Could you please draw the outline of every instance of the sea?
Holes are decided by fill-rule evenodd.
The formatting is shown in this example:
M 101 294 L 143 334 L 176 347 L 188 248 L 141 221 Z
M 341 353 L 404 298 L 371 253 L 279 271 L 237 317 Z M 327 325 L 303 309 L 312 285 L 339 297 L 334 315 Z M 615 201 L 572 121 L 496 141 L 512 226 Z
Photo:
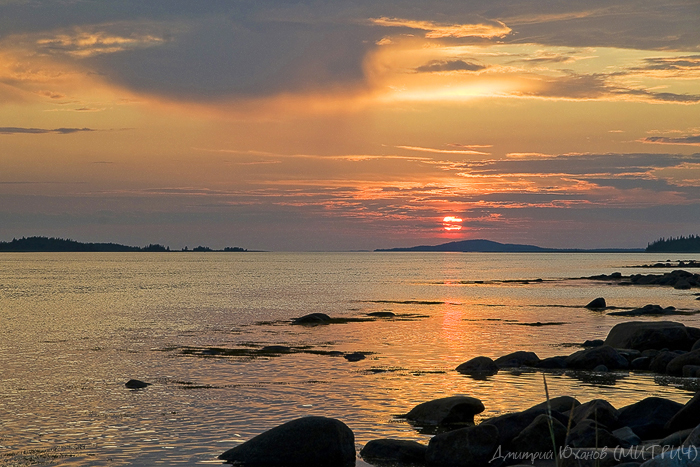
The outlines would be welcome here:
M 658 261 L 700 260 L 699 254 L 351 252 L 333 253 L 195 253 L 1 253 L 0 268 L 0 466 L 60 465 L 85 466 L 218 465 L 217 455 L 281 423 L 310 414 L 340 419 L 353 430 L 358 451 L 368 441 L 379 438 L 407 439 L 427 443 L 432 435 L 399 417 L 421 402 L 462 393 L 482 400 L 486 409 L 476 420 L 527 408 L 545 400 L 545 381 L 550 397 L 570 394 L 582 402 L 602 397 L 618 408 L 653 395 L 685 403 L 698 388 L 698 380 L 619 371 L 603 373 L 560 371 L 508 370 L 480 379 L 460 374 L 454 368 L 475 356 L 498 357 L 517 350 L 533 351 L 541 358 L 574 353 L 586 339 L 603 339 L 614 325 L 631 319 L 584 308 L 591 299 L 604 296 L 609 306 L 625 309 L 652 304 L 675 307 L 687 314 L 664 318 L 700 327 L 698 291 L 658 286 L 626 286 L 585 278 L 601 274 L 660 274 L 672 268 L 643 268 Z M 330 325 L 294 326 L 290 320 L 311 313 L 325 313 L 334 319 Z M 144 389 L 128 389 L 124 384 L 132 378 L 151 384 Z M 392 312 L 394 317 L 370 317 L 373 312 Z M 344 357 L 361 353 L 358 362 Z

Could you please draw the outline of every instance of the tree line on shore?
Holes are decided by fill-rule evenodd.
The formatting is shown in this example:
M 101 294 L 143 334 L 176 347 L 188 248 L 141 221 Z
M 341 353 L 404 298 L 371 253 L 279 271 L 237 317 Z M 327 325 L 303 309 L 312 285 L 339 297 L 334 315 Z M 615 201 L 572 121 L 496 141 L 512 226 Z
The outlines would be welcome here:
M 0 252 L 170 252 L 170 247 L 159 244 L 152 244 L 142 247 L 137 247 L 124 245 L 113 243 L 85 243 L 69 239 L 53 238 L 36 236 L 34 237 L 24 237 L 20 239 L 15 238 L 9 242 L 4 242 L 0 241 Z M 199 246 L 190 250 L 187 246 L 181 250 L 187 252 L 212 252 L 216 251 L 223 252 L 246 252 L 246 249 L 239 247 L 227 247 L 222 250 L 216 250 L 203 246 Z
M 658 252 L 662 253 L 666 252 L 671 253 L 681 253 L 700 252 L 700 236 L 695 235 L 691 235 L 686 237 L 684 236 L 666 238 L 662 238 L 647 245 L 645 252 Z

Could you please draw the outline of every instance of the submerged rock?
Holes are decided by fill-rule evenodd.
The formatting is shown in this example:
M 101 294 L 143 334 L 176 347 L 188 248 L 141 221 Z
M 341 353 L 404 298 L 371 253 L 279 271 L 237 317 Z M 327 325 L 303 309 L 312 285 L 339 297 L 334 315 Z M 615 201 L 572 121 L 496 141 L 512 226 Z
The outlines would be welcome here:
M 485 376 L 497 374 L 500 368 L 491 358 L 483 356 L 479 356 L 459 365 L 456 369 L 459 373 L 477 376 Z
M 299 325 L 305 325 L 328 324 L 331 322 L 331 317 L 323 313 L 312 313 L 292 320 L 292 324 Z
M 600 347 L 596 347 L 579 351 L 566 358 L 567 368 L 592 370 L 600 365 L 604 365 L 609 369 L 625 369 L 629 366 L 628 361 L 613 348 L 609 345 L 605 345 Z
M 388 439 L 377 439 L 369 442 L 364 446 L 360 452 L 360 456 L 367 461 L 376 461 L 384 463 L 398 463 L 423 464 L 425 461 L 425 457 L 428 447 L 415 441 Z
M 376 317 L 386 318 L 395 317 L 396 315 L 395 313 L 388 311 L 382 311 L 378 312 L 373 312 L 367 313 L 367 316 Z
M 437 399 L 422 403 L 416 406 L 403 416 L 407 419 L 421 425 L 430 425 L 434 426 L 447 425 L 474 424 L 474 415 L 483 412 L 485 408 L 482 402 L 478 398 L 460 395 Z
M 477 426 L 464 428 L 437 435 L 430 440 L 426 454 L 426 461 L 429 466 L 442 467 L 487 467 L 495 452 L 498 445 L 499 433 L 495 426 L 482 424 Z
M 356 457 L 353 432 L 340 420 L 322 417 L 312 416 L 293 420 L 263 433 L 221 454 L 218 458 L 232 464 L 261 467 L 303 467 L 354 466 Z
M 676 307 L 671 306 L 664 308 L 659 305 L 648 304 L 641 308 L 631 310 L 612 312 L 608 313 L 608 315 L 615 316 L 642 316 L 649 315 L 653 316 L 662 315 L 668 315 L 676 313 Z
M 365 354 L 364 354 L 360 352 L 356 352 L 344 355 L 344 358 L 350 362 L 355 362 L 363 360 L 366 358 Z
M 589 309 L 604 309 L 607 307 L 606 300 L 602 297 L 600 297 L 595 299 L 588 303 L 585 307 Z
M 526 366 L 530 367 L 534 366 L 541 361 L 538 356 L 533 352 L 523 351 L 517 351 L 498 358 L 493 362 L 500 368 L 505 368 Z

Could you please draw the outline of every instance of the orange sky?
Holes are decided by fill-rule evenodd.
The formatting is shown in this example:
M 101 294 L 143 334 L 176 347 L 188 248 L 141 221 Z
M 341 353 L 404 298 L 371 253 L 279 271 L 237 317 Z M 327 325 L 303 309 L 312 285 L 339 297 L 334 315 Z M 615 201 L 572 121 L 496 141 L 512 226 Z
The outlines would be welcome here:
M 175 248 L 200 245 L 275 250 L 373 249 L 472 238 L 555 247 L 641 247 L 663 235 L 700 234 L 700 7 L 695 1 L 658 2 L 628 1 L 561 4 L 553 2 L 430 2 L 383 3 L 271 2 L 253 6 L 215 0 L 197 8 L 186 2 L 77 2 L 65 4 L 0 0 L 0 240 L 32 235 L 68 237 L 84 241 L 111 241 L 136 245 L 159 242 Z

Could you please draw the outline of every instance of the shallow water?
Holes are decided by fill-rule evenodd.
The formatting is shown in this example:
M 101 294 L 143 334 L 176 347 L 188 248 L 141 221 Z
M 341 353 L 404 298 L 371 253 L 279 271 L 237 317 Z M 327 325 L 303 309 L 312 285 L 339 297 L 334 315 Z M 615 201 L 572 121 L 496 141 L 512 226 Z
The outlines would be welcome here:
M 545 399 L 541 372 L 503 372 L 482 381 L 453 372 L 457 365 L 477 355 L 497 357 L 515 350 L 533 350 L 541 357 L 569 354 L 579 348 L 562 345 L 605 336 L 613 325 L 625 320 L 581 307 L 601 295 L 614 307 L 638 307 L 650 303 L 693 311 L 700 307 L 692 292 L 654 286 L 626 287 L 575 278 L 611 272 L 658 274 L 666 270 L 629 267 L 669 259 L 700 259 L 700 255 L 596 254 L 328 253 L 213 253 L 19 254 L 5 253 L 0 256 L 0 370 L 0 465 L 128 465 L 219 464 L 216 455 L 275 425 L 306 414 L 340 418 L 354 430 L 358 449 L 371 439 L 390 436 L 426 442 L 429 438 L 395 416 L 424 401 L 458 393 L 480 398 L 487 408 L 482 417 L 526 408 Z M 582 401 L 603 397 L 619 407 L 655 394 L 685 403 L 697 386 L 694 380 L 667 379 L 618 371 L 604 376 L 546 373 L 550 395 L 572 394 Z M 212 347 L 255 350 L 264 345 L 308 346 L 309 353 L 256 357 L 182 354 L 183 347 Z M 289 325 L 290 318 L 319 311 L 335 317 L 364 317 L 372 311 L 391 311 L 407 318 L 307 327 Z M 367 352 L 367 359 L 353 363 L 324 351 Z M 123 385 L 131 377 L 154 383 L 144 390 L 130 391 Z M 670 318 L 700 327 L 700 314 Z M 564 324 L 528 326 L 536 322 Z

